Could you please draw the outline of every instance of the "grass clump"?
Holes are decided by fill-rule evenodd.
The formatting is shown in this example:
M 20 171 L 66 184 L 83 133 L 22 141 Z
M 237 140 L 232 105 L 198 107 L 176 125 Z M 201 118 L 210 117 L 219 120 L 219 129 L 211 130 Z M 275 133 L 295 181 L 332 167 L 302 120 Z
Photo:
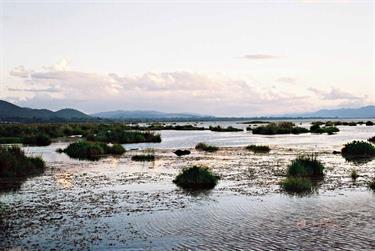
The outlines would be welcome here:
M 291 193 L 308 193 L 312 191 L 313 189 L 313 184 L 310 179 L 298 177 L 288 177 L 281 182 L 281 186 L 286 192 Z
M 173 181 L 176 185 L 185 189 L 211 189 L 215 187 L 219 179 L 219 176 L 215 175 L 211 170 L 206 167 L 202 166 L 195 166 L 184 169 L 180 174 L 177 175 L 177 176 Z
M 143 155 L 135 155 L 131 157 L 131 160 L 136 161 L 154 161 L 155 159 L 155 155 L 151 154 L 145 154 Z
M 313 133 L 321 134 L 326 133 L 329 135 L 331 135 L 337 132 L 339 132 L 339 130 L 338 128 L 334 126 L 330 126 L 320 127 L 320 125 L 318 124 L 313 124 L 310 128 L 310 132 Z
M 217 132 L 235 132 L 244 131 L 241 129 L 232 127 L 232 126 L 227 127 L 227 128 L 222 127 L 218 125 L 219 126 L 214 127 L 216 126 L 209 126 L 209 130 Z
M 97 160 L 101 157 L 105 155 L 119 155 L 124 154 L 125 150 L 121 145 L 117 144 L 112 145 L 108 144 L 84 141 L 77 141 L 79 142 L 72 143 L 66 148 L 63 150 L 69 157 L 78 159 L 87 160 Z
M 216 146 L 210 145 L 203 143 L 198 143 L 195 147 L 195 149 L 199 151 L 214 152 L 218 151 L 220 149 Z
M 351 173 L 351 178 L 354 180 L 356 180 L 359 176 L 358 172 L 354 169 L 353 169 Z
M 344 158 L 348 160 L 353 160 L 370 159 L 375 157 L 375 147 L 371 144 L 367 142 L 363 141 L 353 141 L 349 143 L 348 143 L 342 148 L 341 153 Z
M 21 144 L 22 142 L 22 138 L 16 137 L 0 137 L 0 144 Z
M 296 177 L 322 177 L 324 168 L 323 164 L 318 160 L 317 159 L 315 155 L 302 155 L 293 160 L 292 162 L 288 167 L 287 171 L 287 175 L 289 176 Z
M 157 143 L 161 142 L 161 138 L 160 134 L 156 134 L 152 132 L 137 131 L 115 130 L 102 130 L 97 133 L 89 135 L 86 136 L 87 140 L 93 141 L 104 142 L 113 142 L 121 144 L 133 143 L 152 142 Z
M 270 147 L 262 145 L 248 145 L 247 147 L 246 145 L 246 150 L 253 151 L 251 152 L 258 153 L 267 153 L 271 151 Z
M 252 129 L 254 135 L 255 134 L 273 135 L 278 134 L 298 134 L 305 133 L 309 132 L 309 130 L 305 128 L 295 126 L 295 124 L 291 122 L 276 122 L 278 123 L 273 122 L 266 125 L 260 126 Z
M 368 121 L 364 124 L 367 126 L 374 126 L 374 122 L 370 121 Z

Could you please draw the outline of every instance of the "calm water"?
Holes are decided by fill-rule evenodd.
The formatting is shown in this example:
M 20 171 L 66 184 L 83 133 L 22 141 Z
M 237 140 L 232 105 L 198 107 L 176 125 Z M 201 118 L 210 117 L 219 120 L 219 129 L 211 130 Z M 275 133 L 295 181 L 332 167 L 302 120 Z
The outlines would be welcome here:
M 137 144 L 125 145 L 127 149 L 139 149 L 129 151 L 119 158 L 106 158 L 96 162 L 72 160 L 64 154 L 55 153 L 56 148 L 65 147 L 67 143 L 55 143 L 47 147 L 25 147 L 26 154 L 43 156 L 49 167 L 44 175 L 28 179 L 18 191 L 0 195 L 0 202 L 8 206 L 0 235 L 0 247 L 12 248 L 21 247 L 33 250 L 65 249 L 116 250 L 266 250 L 375 250 L 375 193 L 367 189 L 367 182 L 375 177 L 375 161 L 359 164 L 347 162 L 339 155 L 333 155 L 332 150 L 340 150 L 343 144 L 354 139 L 366 139 L 375 135 L 375 127 L 359 126 L 355 127 L 343 126 L 337 135 L 285 135 L 269 136 L 253 135 L 248 132 L 224 133 L 205 131 L 162 131 L 162 144 Z M 287 166 L 298 154 L 316 152 L 326 167 L 325 177 L 314 194 L 301 197 L 291 196 L 283 193 L 278 185 Z M 222 177 L 216 189 L 191 195 L 174 186 L 172 180 L 184 166 L 202 164 L 209 166 Z M 192 150 L 192 154 L 182 158 L 177 157 L 171 152 L 177 148 L 193 148 L 199 141 L 226 147 L 215 153 L 203 153 Z M 131 162 L 130 157 L 146 148 L 153 148 L 157 157 L 156 161 L 147 163 Z M 251 154 L 241 147 L 253 143 L 271 145 L 271 154 Z M 355 183 L 351 180 L 350 173 L 354 168 L 361 175 Z M 231 123 L 241 128 L 246 125 Z M 309 125 L 304 121 L 303 126 Z

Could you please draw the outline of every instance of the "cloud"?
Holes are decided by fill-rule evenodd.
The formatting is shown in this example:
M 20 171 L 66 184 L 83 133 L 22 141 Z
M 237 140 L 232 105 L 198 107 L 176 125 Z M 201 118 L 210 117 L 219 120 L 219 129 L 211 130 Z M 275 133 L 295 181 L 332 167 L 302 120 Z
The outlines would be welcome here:
M 8 91 L 17 92 L 29 92 L 33 93 L 42 92 L 47 92 L 52 93 L 61 91 L 60 89 L 52 87 L 49 87 L 45 89 L 40 89 L 32 88 L 28 89 L 24 88 L 8 88 Z
M 277 79 L 276 78 L 276 82 L 288 84 L 296 84 L 296 79 L 291 77 L 281 77 Z
M 354 95 L 343 91 L 337 88 L 333 87 L 330 87 L 332 88 L 328 91 L 321 90 L 314 88 L 308 88 L 308 90 L 314 93 L 319 97 L 326 100 L 350 100 L 363 99 L 368 97 L 364 97 L 356 96 Z
M 257 60 L 273 59 L 277 59 L 280 57 L 278 56 L 277 56 L 269 54 L 247 54 L 241 57 L 242 59 Z
M 24 78 L 28 78 L 30 76 L 31 72 L 31 71 L 26 70 L 24 66 L 21 65 L 14 68 L 14 69 L 10 71 L 10 75 L 16 77 Z

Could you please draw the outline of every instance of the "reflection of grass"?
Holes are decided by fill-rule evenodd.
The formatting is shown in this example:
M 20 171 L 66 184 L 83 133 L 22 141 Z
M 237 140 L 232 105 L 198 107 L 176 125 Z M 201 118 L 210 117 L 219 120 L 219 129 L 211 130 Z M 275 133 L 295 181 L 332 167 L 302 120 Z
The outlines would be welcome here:
M 363 141 L 353 141 L 351 142 L 346 144 L 342 150 L 341 151 L 343 157 L 348 160 L 357 160 L 369 158 L 374 158 L 375 156 L 375 147 L 371 144 L 367 142 Z
M 112 155 L 119 155 L 124 154 L 125 150 L 121 145 L 117 144 L 111 145 L 103 143 L 90 142 L 86 141 L 77 141 L 79 142 L 72 143 L 65 149 L 63 150 L 69 157 L 78 159 L 97 160 L 102 156 L 107 154 Z
M 219 150 L 219 148 L 215 146 L 206 144 L 204 143 L 198 143 L 195 147 L 196 150 L 210 152 L 215 152 Z
M 201 166 L 192 166 L 194 167 L 187 168 L 182 171 L 173 181 L 175 184 L 183 188 L 190 189 L 211 189 L 215 187 L 219 179 L 218 175 L 213 174 L 211 170 L 210 171 L 207 167 Z
M 313 155 L 309 156 L 310 155 L 302 155 L 293 160 L 292 162 L 288 167 L 287 171 L 287 175 L 289 176 L 300 177 L 319 177 L 323 176 L 323 173 L 324 167 L 320 161 Z
M 146 154 L 144 155 L 135 155 L 130 158 L 134 161 L 154 161 L 155 159 L 155 155 L 150 154 Z
M 266 153 L 270 152 L 271 149 L 267 146 L 261 145 L 248 145 L 246 148 L 246 150 L 253 151 L 251 152 L 258 153 Z
M 281 187 L 286 191 L 290 193 L 308 193 L 312 191 L 313 187 L 313 185 L 310 179 L 298 177 L 288 177 L 281 182 Z

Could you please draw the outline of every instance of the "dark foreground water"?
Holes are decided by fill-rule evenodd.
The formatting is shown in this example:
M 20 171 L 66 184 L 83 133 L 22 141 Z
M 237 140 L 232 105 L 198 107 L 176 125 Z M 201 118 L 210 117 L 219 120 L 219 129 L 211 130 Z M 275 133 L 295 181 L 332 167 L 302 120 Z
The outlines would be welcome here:
M 162 132 L 163 142 L 153 150 L 157 157 L 155 162 L 142 163 L 130 161 L 131 156 L 148 150 L 141 150 L 155 145 L 128 145 L 127 148 L 142 148 L 137 150 L 129 151 L 119 158 L 106 158 L 96 162 L 71 160 L 66 155 L 56 153 L 55 148 L 64 147 L 68 143 L 55 143 L 50 146 L 24 148 L 28 155 L 40 155 L 47 161 L 48 169 L 44 175 L 28 179 L 17 191 L 0 194 L 1 215 L 0 230 L 0 249 L 15 248 L 30 250 L 228 250 L 375 250 L 375 193 L 367 189 L 367 183 L 375 177 L 375 161 L 360 163 L 347 162 L 339 155 L 332 154 L 332 150 L 340 150 L 343 144 L 354 139 L 365 139 L 375 135 L 375 127 L 344 127 L 337 135 L 309 135 L 258 136 L 247 133 L 179 132 L 171 131 Z M 316 193 L 306 196 L 291 196 L 281 191 L 279 184 L 290 161 L 300 153 L 316 153 L 326 167 L 324 180 L 319 183 Z M 178 188 L 171 182 L 182 168 L 194 164 L 207 165 L 222 177 L 218 185 L 214 190 L 191 194 Z M 192 154 L 181 158 L 176 157 L 172 151 L 180 146 L 189 147 L 200 141 L 206 141 L 223 146 L 217 153 L 202 153 L 192 149 Z M 269 144 L 273 150 L 268 154 L 252 154 L 241 146 L 254 143 Z M 351 181 L 350 174 L 354 168 L 360 175 L 356 182 Z

